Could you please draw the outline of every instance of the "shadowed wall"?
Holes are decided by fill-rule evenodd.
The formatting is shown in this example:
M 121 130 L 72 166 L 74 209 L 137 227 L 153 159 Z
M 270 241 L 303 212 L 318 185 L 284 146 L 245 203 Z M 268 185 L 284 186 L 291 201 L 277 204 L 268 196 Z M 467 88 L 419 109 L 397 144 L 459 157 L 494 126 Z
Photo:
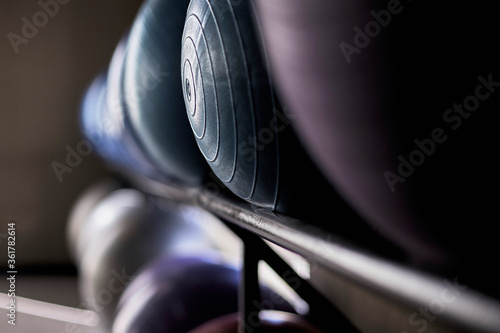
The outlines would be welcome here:
M 82 138 L 78 128 L 77 114 L 80 101 L 86 87 L 96 74 L 107 66 L 116 44 L 133 20 L 140 4 L 139 0 L 81 1 L 60 0 L 55 7 L 55 0 L 29 1 L 3 0 L 0 4 L 0 233 L 0 266 L 7 264 L 7 222 L 16 220 L 16 265 L 60 264 L 70 262 L 66 251 L 65 228 L 69 210 L 76 197 L 85 187 L 106 174 L 106 170 L 100 160 L 93 156 L 83 157 L 81 163 L 70 172 L 62 174 L 62 183 L 50 165 L 55 161 L 66 165 L 67 146 L 75 149 Z M 43 10 L 43 4 L 47 4 L 45 12 L 51 15 L 39 13 Z

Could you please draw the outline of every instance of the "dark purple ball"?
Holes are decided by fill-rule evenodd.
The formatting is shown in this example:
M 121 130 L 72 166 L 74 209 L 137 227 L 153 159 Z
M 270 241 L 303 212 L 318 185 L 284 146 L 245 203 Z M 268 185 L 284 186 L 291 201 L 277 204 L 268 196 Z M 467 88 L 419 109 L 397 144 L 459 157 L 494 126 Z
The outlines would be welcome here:
M 113 327 L 113 333 L 131 333 L 154 332 L 160 333 L 175 332 L 187 332 L 210 320 L 238 311 L 238 288 L 240 273 L 239 268 L 223 263 L 215 257 L 206 256 L 204 257 L 173 257 L 161 259 L 149 265 L 132 281 L 123 294 L 119 303 Z M 262 297 L 266 302 L 266 307 L 270 307 L 270 301 L 275 309 L 289 311 L 293 311 L 290 305 L 280 296 L 264 286 L 262 290 Z
M 256 6 L 274 78 L 281 96 L 295 116 L 294 123 L 324 173 L 356 210 L 379 232 L 406 251 L 415 262 L 431 266 L 457 265 L 469 267 L 468 271 L 483 270 L 484 274 L 474 274 L 496 281 L 485 268 L 490 267 L 489 259 L 479 262 L 486 254 L 498 252 L 495 227 L 490 218 L 496 215 L 496 202 L 489 188 L 496 188 L 498 163 L 494 158 L 498 141 L 497 116 L 500 105 L 500 50 L 493 41 L 497 38 L 498 26 L 494 4 L 486 2 L 461 3 L 448 1 L 436 3 L 401 1 L 357 0 L 326 1 L 318 0 L 256 0 Z

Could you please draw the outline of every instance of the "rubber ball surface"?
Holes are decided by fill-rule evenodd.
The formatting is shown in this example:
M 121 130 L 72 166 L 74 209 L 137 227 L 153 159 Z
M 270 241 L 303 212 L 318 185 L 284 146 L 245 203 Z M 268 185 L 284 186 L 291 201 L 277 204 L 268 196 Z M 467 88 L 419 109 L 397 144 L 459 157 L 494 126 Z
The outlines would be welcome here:
M 193 0 L 188 9 L 182 41 L 182 59 L 181 64 L 182 84 L 187 114 L 199 147 L 214 173 L 230 190 L 241 198 L 262 207 L 288 213 L 296 204 L 302 194 L 303 154 L 302 147 L 291 130 L 288 119 L 276 97 L 271 80 L 267 73 L 266 60 L 261 51 L 259 39 L 252 18 L 252 7 L 250 1 L 219 1 Z M 293 183 L 295 187 L 290 189 L 286 187 Z

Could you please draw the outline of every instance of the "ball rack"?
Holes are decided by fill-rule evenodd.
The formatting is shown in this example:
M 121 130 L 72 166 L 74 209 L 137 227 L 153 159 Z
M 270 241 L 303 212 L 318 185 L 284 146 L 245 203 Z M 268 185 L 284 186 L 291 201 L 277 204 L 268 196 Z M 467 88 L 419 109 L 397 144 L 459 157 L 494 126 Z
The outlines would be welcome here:
M 361 288 L 367 289 L 390 300 L 397 306 L 404 306 L 416 309 L 426 305 L 442 293 L 444 278 L 437 275 L 430 274 L 391 260 L 351 244 L 320 228 L 300 220 L 257 207 L 214 187 L 188 188 L 162 183 L 138 175 L 125 175 L 126 179 L 136 188 L 148 194 L 184 204 L 197 206 L 210 212 L 224 221 L 233 232 L 242 239 L 244 245 L 243 264 L 243 276 L 240 289 L 240 332 L 258 332 L 258 319 L 255 315 L 259 310 L 255 297 L 258 293 L 257 264 L 260 260 L 267 262 L 281 277 L 292 272 L 301 283 L 295 284 L 295 291 L 309 304 L 310 310 L 306 317 L 326 332 L 360 332 L 357 328 L 323 295 L 293 271 L 289 265 L 262 240 L 266 240 L 293 252 L 350 281 Z M 461 291 L 460 296 L 448 304 L 439 316 L 449 331 L 484 333 L 500 332 L 500 301 L 470 288 Z M 335 216 L 334 211 L 330 216 Z

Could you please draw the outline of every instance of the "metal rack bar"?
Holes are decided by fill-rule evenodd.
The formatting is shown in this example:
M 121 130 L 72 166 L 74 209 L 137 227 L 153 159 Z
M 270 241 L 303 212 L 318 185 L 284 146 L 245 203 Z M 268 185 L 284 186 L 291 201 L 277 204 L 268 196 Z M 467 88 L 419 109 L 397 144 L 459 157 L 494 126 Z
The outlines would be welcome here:
M 306 258 L 347 278 L 362 286 L 402 304 L 416 308 L 428 305 L 429 301 L 438 298 L 443 289 L 443 278 L 425 273 L 367 252 L 360 248 L 355 248 L 323 230 L 292 218 L 259 208 L 235 198 L 219 193 L 215 194 L 202 188 L 188 189 L 167 185 L 146 179 L 132 177 L 132 183 L 145 192 L 182 203 L 196 205 L 260 237 L 301 255 Z M 500 331 L 500 301 L 468 288 L 466 288 L 455 301 L 447 305 L 440 317 L 456 326 L 472 332 L 480 332 L 491 333 Z

